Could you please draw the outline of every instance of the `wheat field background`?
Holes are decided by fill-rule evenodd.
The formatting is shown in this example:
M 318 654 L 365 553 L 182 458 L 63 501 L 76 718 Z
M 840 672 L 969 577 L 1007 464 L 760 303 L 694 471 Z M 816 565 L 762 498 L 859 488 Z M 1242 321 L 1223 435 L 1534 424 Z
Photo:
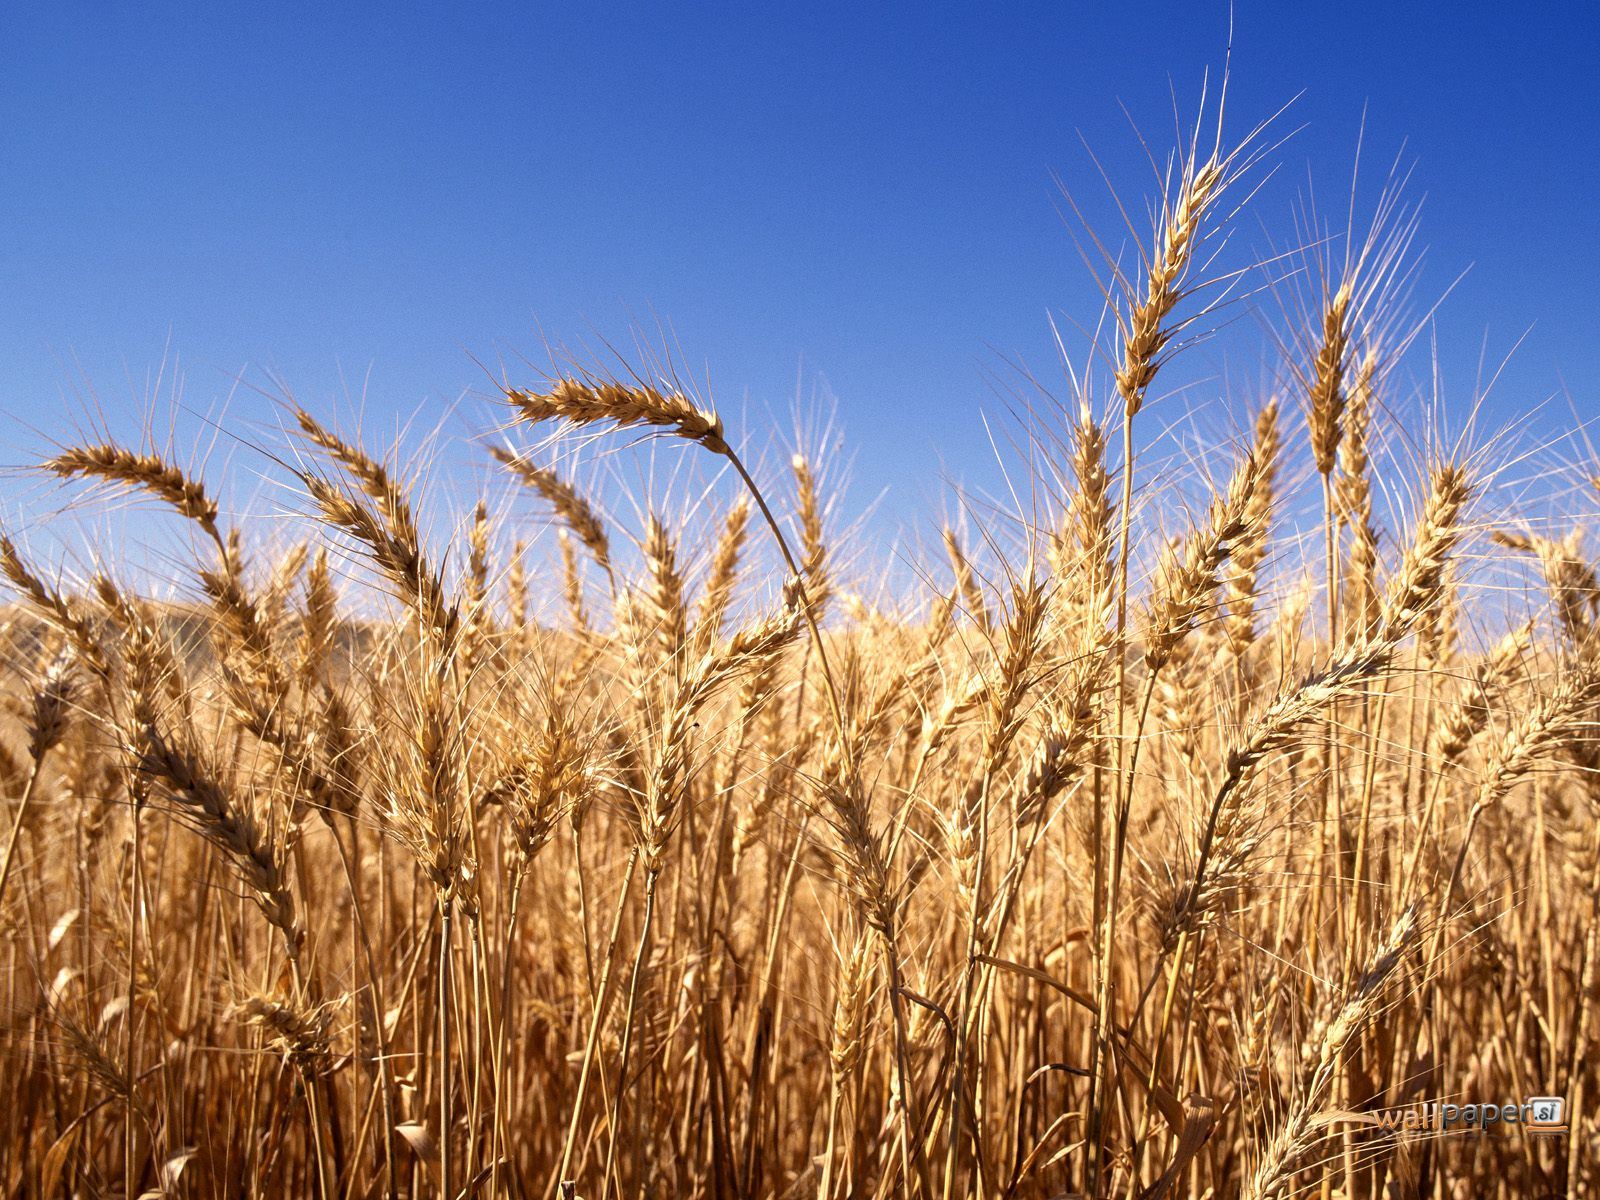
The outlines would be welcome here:
M 165 580 L 131 578 L 105 549 L 81 572 L 32 551 L 26 528 L 0 540 L 7 713 L 1 751 L 4 954 L 0 1184 L 13 1196 L 622 1197 L 1578 1197 L 1596 1192 L 1595 1017 L 1600 920 L 1600 586 L 1581 534 L 1519 511 L 1504 442 L 1415 432 L 1468 426 L 1459 410 L 1408 424 L 1421 322 L 1409 307 L 1414 216 L 1387 190 L 1371 215 L 1236 274 L 1212 268 L 1272 150 L 1264 132 L 1230 148 L 1205 125 L 1171 157 L 1128 255 L 1083 242 L 1108 304 L 1063 395 L 1030 403 L 1010 510 L 972 510 L 886 594 L 829 487 L 831 447 L 773 453 L 775 430 L 722 420 L 706 392 L 669 367 L 569 360 L 506 382 L 486 458 L 527 497 L 437 529 L 429 495 L 391 445 L 364 444 L 329 415 L 285 405 L 283 439 L 255 447 L 288 481 L 271 512 L 224 513 L 211 465 L 148 445 L 63 439 L 40 467 L 82 504 L 152 502 L 189 548 Z M 1264 311 L 1261 388 L 1224 388 L 1232 435 L 1178 473 L 1143 461 L 1139 433 L 1172 359 L 1238 309 Z M 1429 1102 L 1498 1104 L 1559 1095 L 1568 1132 L 1430 1130 L 1405 1120 Z M 643 489 L 602 501 L 562 468 L 574 446 L 669 463 L 677 502 Z M 1592 465 L 1575 455 L 1570 495 L 1588 488 Z

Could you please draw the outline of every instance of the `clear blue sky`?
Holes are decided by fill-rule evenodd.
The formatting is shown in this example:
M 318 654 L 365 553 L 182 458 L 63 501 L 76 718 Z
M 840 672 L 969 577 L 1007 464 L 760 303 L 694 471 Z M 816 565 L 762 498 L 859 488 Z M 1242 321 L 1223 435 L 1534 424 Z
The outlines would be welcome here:
M 723 408 L 751 399 L 787 412 L 800 368 L 829 384 L 856 455 L 857 496 L 890 485 L 889 512 L 915 513 L 940 462 L 955 475 L 990 478 L 980 410 L 996 405 L 986 374 L 1011 352 L 1049 370 L 1048 311 L 1093 319 L 1094 296 L 1058 210 L 1053 171 L 1090 196 L 1098 189 L 1080 132 L 1134 197 L 1149 183 L 1119 100 L 1159 145 L 1171 138 L 1169 83 L 1191 110 L 1204 69 L 1222 60 L 1228 15 L 1223 3 L 520 5 L 18 3 L 0 21 L 0 411 L 17 420 L 0 456 L 10 466 L 67 424 L 49 410 L 88 380 L 114 421 L 140 411 L 144 385 L 169 344 L 182 361 L 187 404 L 207 410 L 241 368 L 276 370 L 303 400 L 322 406 L 371 369 L 368 416 L 436 410 L 485 382 L 471 358 L 540 350 L 538 327 L 561 339 L 625 336 L 631 316 L 662 315 L 695 363 L 709 362 Z M 1483 334 L 1500 353 L 1532 325 L 1497 402 L 1506 416 L 1567 386 L 1589 413 L 1600 391 L 1595 204 L 1600 192 L 1600 32 L 1589 4 L 1365 3 L 1297 5 L 1237 0 L 1232 105 L 1241 125 L 1305 91 L 1279 128 L 1307 126 L 1280 151 L 1285 187 L 1267 191 L 1256 213 L 1281 237 L 1309 162 L 1324 200 L 1344 189 L 1364 105 L 1373 169 L 1406 142 L 1424 206 L 1425 296 L 1474 267 L 1442 312 L 1440 338 L 1453 395 L 1468 398 Z M 240 419 L 267 411 L 247 398 Z

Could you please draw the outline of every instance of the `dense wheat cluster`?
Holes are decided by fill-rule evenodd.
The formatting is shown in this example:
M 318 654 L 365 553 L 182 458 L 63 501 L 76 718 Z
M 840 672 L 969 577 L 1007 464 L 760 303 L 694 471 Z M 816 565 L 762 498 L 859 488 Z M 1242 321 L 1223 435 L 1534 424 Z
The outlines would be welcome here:
M 1411 457 L 1378 454 L 1407 335 L 1387 305 L 1402 289 L 1408 227 L 1388 204 L 1367 239 L 1305 253 L 1268 368 L 1277 386 L 1226 398 L 1239 436 L 1210 455 L 1208 495 L 1142 466 L 1137 449 L 1165 370 L 1210 313 L 1208 256 L 1257 159 L 1198 148 L 1176 157 L 1135 257 L 1105 260 L 1111 319 L 1067 402 L 1037 406 L 1031 510 L 993 516 L 905 574 L 927 585 L 890 600 L 867 587 L 815 452 L 778 469 L 748 453 L 765 431 L 736 428 L 669 373 L 567 371 L 507 388 L 496 472 L 529 495 L 519 508 L 479 507 L 447 538 L 393 456 L 295 408 L 276 456 L 294 472 L 281 514 L 229 515 L 205 471 L 144 448 L 67 444 L 42 465 L 76 495 L 138 495 L 191 535 L 193 560 L 167 580 L 129 578 L 111 553 L 73 573 L 7 537 L 1 903 L 6 934 L 0 1180 L 16 1196 L 869 1197 L 1579 1196 L 1594 1189 L 1600 674 L 1600 583 L 1579 542 L 1504 515 L 1491 456 L 1422 445 Z M 602 501 L 557 464 L 574 439 L 636 455 L 645 436 L 705 493 L 691 505 Z M 1563 1096 L 1570 1133 L 1428 1131 L 1400 1119 L 1426 1101 L 1505 1103 Z M 1469 587 L 1490 557 L 1528 596 Z

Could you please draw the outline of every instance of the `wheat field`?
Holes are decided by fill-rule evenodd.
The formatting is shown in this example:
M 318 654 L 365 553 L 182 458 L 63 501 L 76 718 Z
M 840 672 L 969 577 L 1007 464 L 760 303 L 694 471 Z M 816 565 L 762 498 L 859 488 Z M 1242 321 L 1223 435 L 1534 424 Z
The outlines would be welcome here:
M 399 453 L 288 404 L 280 443 L 258 447 L 288 481 L 268 511 L 228 512 L 212 468 L 149 444 L 63 440 L 40 466 L 76 504 L 139 503 L 188 547 L 166 579 L 132 578 L 107 551 L 70 570 L 14 525 L 0 545 L 6 581 L 0 909 L 6 929 L 0 1179 L 13 1196 L 608 1197 L 1576 1197 L 1596 1192 L 1595 1017 L 1600 927 L 1600 583 L 1576 533 L 1518 513 L 1495 439 L 1414 438 L 1395 454 L 1408 355 L 1411 218 L 1387 193 L 1370 225 L 1264 265 L 1277 306 L 1213 265 L 1267 154 L 1259 133 L 1231 151 L 1200 137 L 1172 157 L 1127 254 L 1085 243 L 1108 307 L 1065 397 L 1031 405 L 1021 504 L 952 526 L 929 554 L 901 546 L 904 586 L 877 588 L 829 480 L 831 450 L 776 453 L 772 428 L 738 428 L 677 371 L 570 363 L 506 382 L 484 464 L 522 499 L 444 522 Z M 1171 368 L 1223 308 L 1271 307 L 1260 389 L 1224 388 L 1231 430 L 1192 471 L 1159 470 L 1139 449 Z M 563 469 L 570 449 L 666 461 L 692 504 L 595 486 Z M 1539 1095 L 1563 1100 L 1564 1136 L 1506 1118 L 1487 1129 L 1427 1126 L 1428 1103 L 1516 1105 Z

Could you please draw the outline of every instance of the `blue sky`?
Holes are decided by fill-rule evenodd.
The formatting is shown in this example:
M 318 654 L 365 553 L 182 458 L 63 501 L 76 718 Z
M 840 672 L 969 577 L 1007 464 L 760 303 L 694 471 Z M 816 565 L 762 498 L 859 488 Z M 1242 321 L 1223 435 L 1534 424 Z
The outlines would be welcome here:
M 938 470 L 985 485 L 995 478 L 981 414 L 1000 407 L 991 377 L 1011 355 L 1053 372 L 1047 314 L 1091 322 L 1098 301 L 1061 214 L 1054 174 L 1099 206 L 1104 195 L 1080 135 L 1131 199 L 1147 193 L 1151 176 L 1121 105 L 1158 148 L 1172 140 L 1171 89 L 1188 112 L 1227 44 L 1225 4 L 178 5 L 115 2 L 8 5 L 0 62 L 0 409 L 14 420 L 0 459 L 12 466 L 66 431 L 89 386 L 112 425 L 135 425 L 164 354 L 180 361 L 185 405 L 209 412 L 241 370 L 258 385 L 270 369 L 317 409 L 370 375 L 366 421 L 436 412 L 486 383 L 474 360 L 540 351 L 541 339 L 626 338 L 632 320 L 667 320 L 694 368 L 709 364 L 721 407 L 789 415 L 798 379 L 836 395 L 861 497 L 889 488 L 884 512 L 903 519 L 929 504 Z M 1531 327 L 1493 401 L 1502 420 L 1567 388 L 1580 412 L 1593 412 L 1600 376 L 1593 293 L 1600 265 L 1592 208 L 1600 191 L 1600 30 L 1589 6 L 1378 3 L 1306 6 L 1240 0 L 1234 6 L 1233 109 L 1238 132 L 1304 91 L 1276 129 L 1292 136 L 1240 236 L 1288 238 L 1292 203 L 1311 172 L 1323 205 L 1340 203 L 1365 108 L 1367 160 L 1375 174 L 1405 144 L 1429 259 L 1419 295 L 1432 298 L 1471 267 L 1440 313 L 1438 337 L 1450 397 L 1467 402 L 1485 337 L 1495 358 Z M 1231 349 L 1209 367 L 1257 378 L 1261 360 Z M 270 409 L 247 393 L 228 411 L 243 429 Z

